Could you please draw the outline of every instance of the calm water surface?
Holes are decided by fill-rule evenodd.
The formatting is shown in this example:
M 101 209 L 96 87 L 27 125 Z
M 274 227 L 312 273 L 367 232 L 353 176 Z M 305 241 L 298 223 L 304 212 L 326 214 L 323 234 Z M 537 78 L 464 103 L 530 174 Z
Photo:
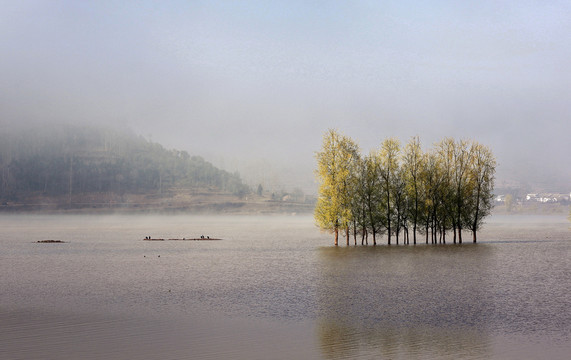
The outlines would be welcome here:
M 275 217 L 234 217 L 122 215 L 112 216 L 45 216 L 1 215 L 0 220 L 0 359 L 301 359 L 352 359 L 359 358 L 416 359 L 568 359 L 571 349 L 571 232 L 564 216 L 498 216 L 490 218 L 476 245 L 333 247 L 330 235 L 319 233 L 309 216 Z M 224 238 L 220 241 L 141 241 L 145 236 L 165 238 L 193 238 L 201 235 Z M 37 244 L 42 239 L 61 239 L 65 244 Z

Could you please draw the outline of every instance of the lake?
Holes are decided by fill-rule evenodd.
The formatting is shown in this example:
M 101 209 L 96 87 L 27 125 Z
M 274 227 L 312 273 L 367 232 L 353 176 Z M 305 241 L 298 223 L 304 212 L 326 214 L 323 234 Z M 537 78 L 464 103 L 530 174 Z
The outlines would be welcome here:
M 0 359 L 378 359 L 568 359 L 571 349 L 571 232 L 565 216 L 497 216 L 490 218 L 478 238 L 479 244 L 396 246 L 368 246 L 333 247 L 332 235 L 320 233 L 309 216 L 87 215 L 0 215 Z M 219 241 L 142 241 L 147 235 L 156 238 L 194 238 L 202 235 L 224 239 Z M 66 243 L 36 243 L 47 238 L 61 240 Z

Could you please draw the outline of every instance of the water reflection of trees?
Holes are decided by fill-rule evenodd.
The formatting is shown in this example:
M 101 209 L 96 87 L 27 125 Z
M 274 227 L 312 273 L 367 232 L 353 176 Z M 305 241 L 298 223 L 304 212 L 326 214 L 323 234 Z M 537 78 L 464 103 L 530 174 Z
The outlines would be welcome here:
M 318 326 L 318 334 L 321 347 L 321 352 L 324 358 L 329 359 L 377 358 L 388 359 L 400 358 L 407 359 L 447 358 L 478 359 L 489 358 L 491 353 L 490 338 L 485 334 L 467 330 L 459 331 L 417 327 L 398 327 L 380 326 L 373 328 L 368 328 L 352 326 L 331 321 L 323 321 Z
M 393 358 L 398 357 L 411 358 L 444 357 L 485 358 L 489 352 L 490 337 L 488 323 L 493 311 L 493 304 L 486 290 L 487 266 L 492 253 L 489 247 L 479 245 L 438 247 L 424 246 L 413 248 L 408 247 L 376 248 L 367 247 L 345 248 L 320 248 L 320 273 L 317 291 L 319 308 L 318 335 L 324 357 L 331 359 L 363 357 L 368 358 Z

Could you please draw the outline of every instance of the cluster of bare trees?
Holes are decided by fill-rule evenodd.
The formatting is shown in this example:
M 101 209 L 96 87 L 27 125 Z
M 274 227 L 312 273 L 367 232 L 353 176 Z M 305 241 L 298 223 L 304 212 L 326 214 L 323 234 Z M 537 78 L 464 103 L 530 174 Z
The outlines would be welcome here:
M 409 244 L 411 239 L 416 245 L 418 233 L 424 235 L 426 243 L 445 243 L 447 234 L 451 234 L 453 243 L 462 243 L 462 232 L 467 230 L 472 232 L 473 243 L 477 241 L 477 232 L 481 227 L 483 220 L 491 212 L 496 161 L 489 148 L 474 141 L 458 140 L 445 138 L 428 151 L 423 151 L 418 137 L 414 137 L 403 148 L 395 138 L 384 139 L 379 149 L 365 156 L 361 155 L 357 144 L 351 139 L 330 129 L 324 137 L 322 150 L 317 153 L 317 175 L 320 183 L 318 200 L 315 212 L 316 223 L 323 229 L 334 233 L 337 246 L 339 231 L 345 233 L 348 246 L 352 235 L 356 244 L 359 237 L 362 244 L 367 244 L 370 236 L 375 246 L 379 236 L 386 236 L 388 244 L 399 243 Z

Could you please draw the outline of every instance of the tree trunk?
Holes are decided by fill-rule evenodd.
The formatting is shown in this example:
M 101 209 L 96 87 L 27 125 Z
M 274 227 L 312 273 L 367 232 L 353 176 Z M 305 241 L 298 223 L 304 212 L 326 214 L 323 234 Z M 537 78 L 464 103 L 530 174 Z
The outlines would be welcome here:
M 338 229 L 339 228 L 335 227 L 335 241 L 334 245 L 337 246 L 338 246 Z
M 416 245 L 416 234 L 417 230 L 418 214 L 418 206 L 416 201 L 415 203 L 415 214 L 413 220 L 413 244 Z
M 71 208 L 72 200 L 73 181 L 73 156 L 71 156 L 70 161 L 69 181 L 69 197 L 68 202 L 69 200 L 69 205 Z
M 479 185 L 477 191 L 476 208 L 475 215 L 473 225 L 473 243 L 476 243 L 477 241 L 476 237 L 477 238 L 476 234 L 478 221 L 479 214 L 479 210 L 480 196 L 481 188 Z
M 391 245 L 391 231 L 390 220 L 388 220 L 387 237 L 388 235 L 388 245 Z
M 346 230 L 346 245 L 349 246 L 350 244 L 350 239 L 349 226 L 347 226 L 345 230 Z

